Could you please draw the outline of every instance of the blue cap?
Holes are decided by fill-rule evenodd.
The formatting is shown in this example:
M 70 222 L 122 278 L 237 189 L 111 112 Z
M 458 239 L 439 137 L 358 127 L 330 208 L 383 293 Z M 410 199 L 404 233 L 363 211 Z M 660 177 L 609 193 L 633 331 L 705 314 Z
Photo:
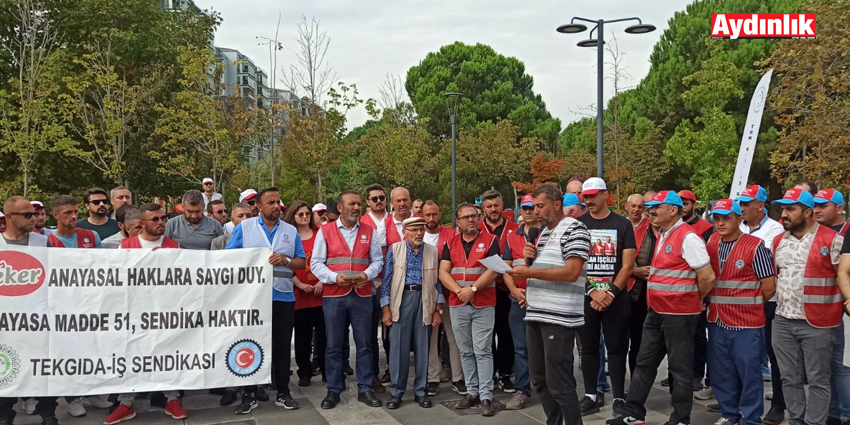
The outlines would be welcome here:
M 825 204 L 831 202 L 837 205 L 844 206 L 844 197 L 842 193 L 834 189 L 824 189 L 815 194 L 813 201 L 816 204 Z
M 765 189 L 760 186 L 756 185 L 751 185 L 744 190 L 735 200 L 739 202 L 750 202 L 756 200 L 763 202 L 767 202 L 767 195 Z
M 649 202 L 643 204 L 648 207 L 653 207 L 662 204 L 667 204 L 676 206 L 683 207 L 682 198 L 674 191 L 665 191 L 667 190 L 656 193 Z
M 563 205 L 564 207 L 568 207 L 576 205 L 581 205 L 582 207 L 586 207 L 585 204 L 580 202 L 578 196 L 572 193 L 568 193 L 564 195 L 563 200 Z
M 813 196 L 809 191 L 802 189 L 793 188 L 786 191 L 786 192 L 783 198 L 772 202 L 774 203 L 783 205 L 800 204 L 806 206 L 810 208 L 814 208 Z
M 726 215 L 734 213 L 740 216 L 742 215 L 742 212 L 739 203 L 730 199 L 721 199 L 715 202 L 714 209 L 712 209 L 711 214 Z

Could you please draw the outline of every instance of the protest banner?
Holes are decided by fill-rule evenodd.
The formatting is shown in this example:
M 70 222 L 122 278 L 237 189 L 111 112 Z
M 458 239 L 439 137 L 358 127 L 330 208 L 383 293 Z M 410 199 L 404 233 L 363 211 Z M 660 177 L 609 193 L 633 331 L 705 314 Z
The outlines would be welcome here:
M 0 251 L 0 396 L 63 396 L 227 387 L 270 382 L 271 356 L 272 267 L 268 262 L 271 250 L 257 248 L 228 251 L 89 249 L 58 249 L 4 245 Z

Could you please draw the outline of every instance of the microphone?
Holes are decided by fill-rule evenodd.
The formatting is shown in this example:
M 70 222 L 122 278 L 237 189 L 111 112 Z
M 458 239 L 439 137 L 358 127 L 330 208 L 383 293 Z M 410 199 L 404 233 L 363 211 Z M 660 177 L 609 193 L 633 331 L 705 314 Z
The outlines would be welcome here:
M 539 237 L 540 229 L 536 227 L 532 227 L 528 229 L 526 238 L 528 242 L 536 244 L 538 237 Z M 535 258 L 530 258 L 526 260 L 530 267 L 533 263 Z

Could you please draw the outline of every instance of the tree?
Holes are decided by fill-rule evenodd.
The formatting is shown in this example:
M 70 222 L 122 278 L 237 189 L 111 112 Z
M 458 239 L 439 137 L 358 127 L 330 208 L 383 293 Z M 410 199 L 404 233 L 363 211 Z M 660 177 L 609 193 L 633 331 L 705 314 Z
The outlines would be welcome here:
M 771 157 L 772 175 L 782 181 L 788 179 L 807 178 L 817 182 L 819 186 L 850 189 L 847 178 L 850 173 L 850 127 L 850 45 L 847 35 L 850 31 L 850 3 L 845 1 L 812 1 L 806 5 L 806 11 L 818 15 L 818 35 L 816 39 L 804 40 L 782 40 L 769 58 L 761 65 L 774 68 L 776 83 L 768 97 L 769 105 L 777 111 L 775 122 L 779 129 L 777 146 Z
M 692 121 L 684 120 L 677 126 L 675 134 L 668 142 L 665 153 L 678 163 L 689 167 L 695 171 L 690 179 L 691 187 L 699 199 L 718 199 L 726 196 L 733 177 L 737 155 L 740 143 L 734 118 L 723 110 L 731 99 L 739 99 L 743 97 L 743 91 L 737 86 L 738 68 L 732 63 L 722 58 L 721 41 L 707 39 L 707 43 L 712 49 L 711 58 L 702 64 L 702 69 L 684 78 L 683 83 L 690 88 L 681 96 L 687 108 L 699 110 L 699 115 Z
M 464 96 L 460 102 L 458 117 L 459 127 L 469 129 L 483 122 L 495 123 L 501 119 L 509 119 L 518 130 L 521 136 L 539 138 L 541 148 L 552 151 L 561 128 L 560 120 L 551 117 L 541 96 L 534 93 L 532 76 L 526 74 L 524 63 L 513 57 L 506 57 L 495 52 L 491 47 L 481 44 L 471 45 L 458 42 L 441 47 L 439 51 L 430 53 L 417 65 L 410 68 L 404 86 L 419 117 L 428 118 L 428 130 L 435 138 L 451 134 L 444 94 L 448 92 L 461 92 Z
M 531 193 L 538 185 L 546 183 L 551 183 L 551 180 L 560 174 L 564 171 L 564 161 L 556 158 L 544 159 L 543 155 L 538 152 L 530 163 L 530 173 L 534 179 L 531 183 L 513 182 L 513 185 L 518 192 Z

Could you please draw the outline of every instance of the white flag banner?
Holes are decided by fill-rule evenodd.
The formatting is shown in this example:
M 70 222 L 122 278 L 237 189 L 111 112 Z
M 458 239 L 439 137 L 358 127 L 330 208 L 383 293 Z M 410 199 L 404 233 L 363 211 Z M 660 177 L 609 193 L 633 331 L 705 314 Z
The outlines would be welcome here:
M 3 245 L 0 255 L 0 397 L 61 396 L 214 388 L 266 383 L 270 381 L 271 357 L 272 269 L 268 262 L 271 250 L 258 248 L 223 251 L 198 251 L 178 249 L 61 249 Z
M 772 72 L 772 68 L 762 77 L 757 86 L 752 97 L 742 139 L 733 180 L 730 192 L 730 199 L 736 199 L 747 186 L 749 172 L 752 164 L 752 160 L 767 96 Z

